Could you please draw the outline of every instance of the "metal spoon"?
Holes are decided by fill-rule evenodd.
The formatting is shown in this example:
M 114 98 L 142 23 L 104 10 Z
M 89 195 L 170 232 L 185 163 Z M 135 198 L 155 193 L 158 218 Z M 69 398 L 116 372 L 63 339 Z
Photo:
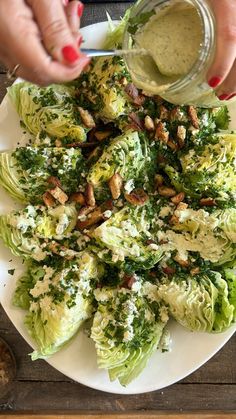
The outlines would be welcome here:
M 132 49 L 128 50 L 118 49 L 107 50 L 99 49 L 89 49 L 83 48 L 82 47 L 81 52 L 85 54 L 89 57 L 93 57 L 112 56 L 117 56 L 134 55 L 150 55 L 150 53 L 146 50 L 142 48 L 140 49 Z

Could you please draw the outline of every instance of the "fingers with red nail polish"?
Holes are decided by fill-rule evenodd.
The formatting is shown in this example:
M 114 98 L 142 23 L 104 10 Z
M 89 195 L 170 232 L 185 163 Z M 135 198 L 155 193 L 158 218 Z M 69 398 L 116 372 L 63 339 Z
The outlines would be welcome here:
M 224 101 L 224 100 L 228 100 L 230 96 L 230 94 L 222 94 L 218 96 L 219 100 Z
M 83 14 L 84 8 L 84 4 L 80 2 L 79 2 L 78 6 L 77 11 L 79 18 L 81 18 Z
M 76 42 L 77 42 L 79 27 L 80 29 L 80 23 L 79 8 L 81 11 L 81 7 L 82 3 L 81 3 L 76 0 L 72 0 L 65 9 L 67 20 L 73 34 L 74 34 Z
M 221 78 L 216 76 L 212 77 L 208 82 L 208 83 L 210 87 L 215 88 L 221 83 Z
M 69 63 L 75 63 L 79 58 L 79 54 L 76 50 L 72 45 L 67 45 L 62 48 L 62 54 L 64 59 Z
M 236 90 L 236 1 L 228 0 L 208 0 L 216 19 L 216 47 L 213 61 L 207 75 L 207 80 L 210 87 L 217 90 L 216 93 L 220 100 L 228 100 Z

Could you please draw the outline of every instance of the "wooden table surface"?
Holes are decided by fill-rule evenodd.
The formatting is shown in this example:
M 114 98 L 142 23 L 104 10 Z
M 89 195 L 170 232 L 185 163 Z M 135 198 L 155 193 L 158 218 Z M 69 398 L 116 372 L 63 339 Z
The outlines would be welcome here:
M 211 360 L 197 371 L 178 383 L 162 390 L 141 395 L 124 396 L 105 393 L 88 388 L 73 381 L 55 370 L 44 361 L 40 360 L 32 363 L 29 356 L 30 348 L 20 336 L 5 314 L 0 306 L 0 337 L 4 338 L 10 345 L 16 357 L 17 365 L 17 375 L 11 393 L 5 398 L 0 395 L 0 414 L 8 416 L 17 412 L 49 412 L 80 413 L 83 417 L 90 412 L 100 415 L 111 413 L 120 418 L 119 414 L 128 419 L 128 412 L 136 413 L 135 418 L 145 415 L 145 417 L 155 417 L 149 414 L 159 412 L 158 416 L 163 417 L 163 413 L 171 413 L 170 417 L 174 419 L 180 416 L 185 412 L 203 411 L 209 414 L 205 418 L 223 418 L 223 412 L 229 414 L 229 418 L 235 418 L 236 406 L 236 335 L 231 339 L 219 353 L 214 356 Z M 98 1 L 94 3 L 89 0 L 86 6 L 83 22 L 83 26 L 105 20 L 107 10 L 114 19 L 118 19 L 129 5 L 126 1 L 105 3 Z M 4 95 L 8 84 L 3 67 L 0 67 L 0 103 Z M 199 419 L 203 416 L 198 414 L 193 417 Z M 192 415 L 186 415 L 186 419 L 192 417 Z

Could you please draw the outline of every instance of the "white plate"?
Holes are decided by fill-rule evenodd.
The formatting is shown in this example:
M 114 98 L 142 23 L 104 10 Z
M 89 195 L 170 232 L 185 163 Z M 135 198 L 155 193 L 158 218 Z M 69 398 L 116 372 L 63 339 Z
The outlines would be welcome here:
M 152 357 L 148 365 L 141 375 L 126 388 L 122 387 L 118 382 L 110 383 L 107 372 L 97 369 L 95 349 L 92 341 L 81 332 L 70 345 L 49 359 L 48 363 L 67 376 L 80 383 L 96 389 L 112 393 L 129 394 L 134 394 L 154 391 L 170 385 L 180 380 L 194 371 L 210 359 L 230 338 L 236 329 L 234 326 L 225 333 L 212 335 L 200 333 L 193 333 L 186 330 L 173 321 L 169 326 L 172 339 L 172 351 L 167 353 L 156 352 Z M 24 312 L 12 306 L 11 301 L 16 279 L 23 271 L 24 267 L 19 259 L 12 256 L 10 252 L 0 243 L 0 270 L 1 274 L 0 283 L 0 301 L 8 316 L 19 332 L 33 348 L 35 343 L 29 337 L 23 324 Z M 15 146 L 22 133 L 19 123 L 19 118 L 6 96 L 0 107 L 0 150 L 10 148 Z M 86 27 L 82 31 L 87 47 L 100 47 L 106 35 L 107 23 L 103 22 Z M 2 189 L 1 191 L 0 213 L 6 213 L 17 206 Z M 236 103 L 231 108 L 232 128 L 236 129 Z M 13 277 L 8 274 L 8 269 L 17 268 Z

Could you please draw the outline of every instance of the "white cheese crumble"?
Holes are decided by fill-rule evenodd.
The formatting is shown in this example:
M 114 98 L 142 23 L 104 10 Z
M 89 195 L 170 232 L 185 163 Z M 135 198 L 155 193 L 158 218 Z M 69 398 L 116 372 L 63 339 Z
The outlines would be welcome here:
M 111 217 L 112 215 L 112 211 L 110 210 L 106 210 L 103 214 L 106 219 L 107 217 L 107 219 Z
M 159 213 L 159 217 L 161 218 L 165 218 L 166 217 L 170 214 L 172 213 L 172 208 L 168 206 L 164 206 L 166 207 L 162 207 Z
M 131 179 L 129 180 L 125 183 L 124 188 L 127 193 L 129 193 L 133 190 L 135 186 L 134 185 L 134 179 Z
M 145 282 L 143 285 L 143 293 L 151 302 L 153 301 L 157 301 L 158 299 L 158 297 L 157 286 L 149 282 Z

